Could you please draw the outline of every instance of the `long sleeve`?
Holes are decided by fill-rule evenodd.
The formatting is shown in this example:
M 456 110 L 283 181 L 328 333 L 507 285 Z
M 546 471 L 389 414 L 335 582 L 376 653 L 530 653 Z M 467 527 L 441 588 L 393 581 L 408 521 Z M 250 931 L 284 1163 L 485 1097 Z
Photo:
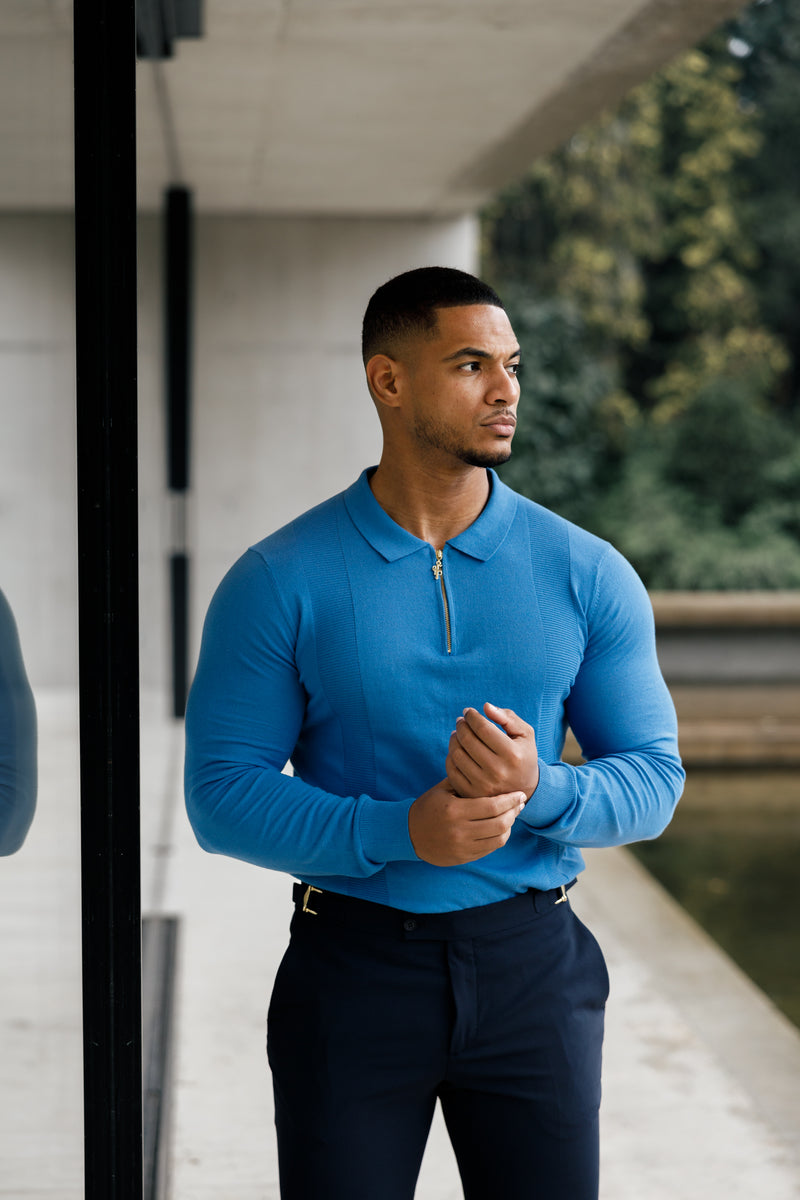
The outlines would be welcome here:
M 186 800 L 189 817 L 199 842 L 205 849 L 303 877 L 332 875 L 365 878 L 379 871 L 389 860 L 416 859 L 408 832 L 408 812 L 413 796 L 405 803 L 385 803 L 366 795 L 341 797 L 281 772 L 294 750 L 303 726 L 308 701 L 296 660 L 299 632 L 297 616 L 290 615 L 264 560 L 251 550 L 230 570 L 214 597 L 205 624 L 199 663 L 187 708 Z
M 6 856 L 16 852 L 23 844 L 35 812 L 37 788 L 37 740 L 36 713 L 33 695 L 25 671 L 15 621 L 5 598 L 0 591 L 0 855 Z
M 231 569 L 211 602 L 187 712 L 186 801 L 190 821 L 203 848 L 303 878 L 306 882 L 410 911 L 447 911 L 493 902 L 531 887 L 548 888 L 571 879 L 583 868 L 580 846 L 608 845 L 655 836 L 669 820 L 683 777 L 676 749 L 675 715 L 655 657 L 653 619 L 647 596 L 635 573 L 609 545 L 517 495 L 492 476 L 491 498 L 477 520 L 443 548 L 441 588 L 433 548 L 392 521 L 372 495 L 366 471 L 353 486 L 254 545 Z M 448 742 L 458 713 L 488 699 L 514 709 L 535 728 L 541 761 L 541 781 L 504 847 L 476 861 L 443 869 L 416 857 L 407 827 L 410 805 L 444 776 Z M 560 763 L 567 720 L 581 743 L 587 764 L 578 768 Z
M 657 661 L 652 610 L 645 589 L 629 564 L 610 547 L 598 568 L 586 616 L 586 650 L 566 704 L 566 715 L 587 762 L 579 767 L 561 762 L 540 764 L 540 782 L 522 817 L 534 832 L 567 846 L 610 846 L 657 837 L 668 824 L 682 790 L 684 775 L 677 747 L 677 724 L 674 709 Z

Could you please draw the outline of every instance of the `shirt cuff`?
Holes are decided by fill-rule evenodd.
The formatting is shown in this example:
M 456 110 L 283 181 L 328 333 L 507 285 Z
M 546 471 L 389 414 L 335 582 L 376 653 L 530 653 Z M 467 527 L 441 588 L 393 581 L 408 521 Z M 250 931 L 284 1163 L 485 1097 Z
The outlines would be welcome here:
M 573 805 L 576 795 L 576 781 L 574 769 L 565 763 L 549 764 L 539 761 L 539 781 L 533 794 L 520 815 L 520 819 L 532 829 L 543 831 L 562 821 Z
M 363 854 L 373 863 L 382 864 L 394 861 L 416 861 L 417 857 L 410 836 L 408 824 L 409 811 L 416 797 L 400 801 L 380 801 L 365 796 L 360 799 L 359 830 Z

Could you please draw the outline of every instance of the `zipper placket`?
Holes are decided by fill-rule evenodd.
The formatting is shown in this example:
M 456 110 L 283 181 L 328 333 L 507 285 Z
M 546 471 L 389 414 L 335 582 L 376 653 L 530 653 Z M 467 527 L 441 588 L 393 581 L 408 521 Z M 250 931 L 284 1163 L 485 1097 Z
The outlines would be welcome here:
M 435 579 L 439 582 L 441 592 L 445 622 L 447 653 L 452 654 L 452 643 L 449 606 L 443 570 L 443 551 L 439 549 L 435 551 L 436 559 L 432 567 L 432 571 Z

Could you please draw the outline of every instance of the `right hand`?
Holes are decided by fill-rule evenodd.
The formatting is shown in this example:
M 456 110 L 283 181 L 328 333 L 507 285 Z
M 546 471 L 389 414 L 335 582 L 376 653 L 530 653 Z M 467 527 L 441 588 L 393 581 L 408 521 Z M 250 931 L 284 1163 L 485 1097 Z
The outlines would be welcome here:
M 444 779 L 415 800 L 409 811 L 409 832 L 414 849 L 419 859 L 438 866 L 455 866 L 480 859 L 504 845 L 508 839 L 515 819 L 524 807 L 526 798 L 523 792 L 476 798 L 464 798 L 457 796 L 448 780 Z

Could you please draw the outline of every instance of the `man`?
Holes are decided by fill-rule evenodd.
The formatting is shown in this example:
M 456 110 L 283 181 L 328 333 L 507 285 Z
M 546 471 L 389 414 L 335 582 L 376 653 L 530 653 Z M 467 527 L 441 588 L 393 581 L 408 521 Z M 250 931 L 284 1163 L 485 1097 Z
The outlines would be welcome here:
M 682 785 L 674 712 L 657 665 L 650 604 L 634 572 L 611 547 L 507 489 L 490 469 L 509 458 L 519 399 L 519 347 L 497 294 L 470 274 L 428 267 L 392 279 L 373 295 L 363 321 L 364 363 L 385 440 L 379 467 L 248 551 L 227 575 L 211 604 L 187 717 L 187 805 L 201 845 L 298 878 L 291 943 L 278 973 L 268 1017 L 283 1200 L 411 1200 L 436 1099 L 441 1102 L 468 1200 L 596 1200 L 602 1025 L 608 981 L 600 947 L 572 913 L 566 891 L 582 868 L 580 846 L 616 844 L 656 836 L 669 820 Z M 587 763 L 576 767 L 560 762 L 567 723 L 578 737 Z M 295 777 L 280 773 L 290 757 Z

